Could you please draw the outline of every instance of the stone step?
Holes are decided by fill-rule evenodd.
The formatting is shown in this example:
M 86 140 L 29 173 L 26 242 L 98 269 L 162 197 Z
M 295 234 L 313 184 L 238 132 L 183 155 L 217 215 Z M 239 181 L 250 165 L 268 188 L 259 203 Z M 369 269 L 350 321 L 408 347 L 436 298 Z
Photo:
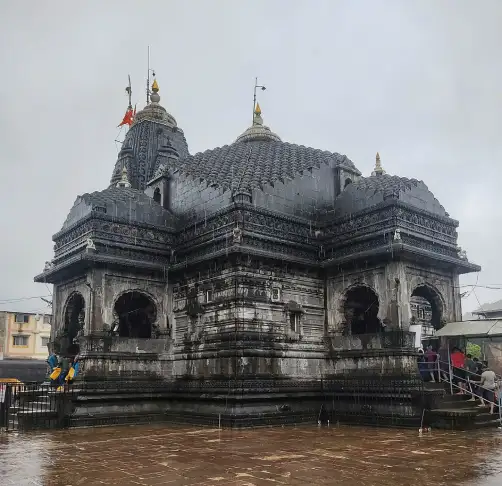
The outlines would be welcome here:
M 475 402 L 463 401 L 444 399 L 439 404 L 439 409 L 469 409 L 478 410 L 479 402 Z
M 498 416 L 495 414 L 491 415 L 490 414 L 491 419 L 480 420 L 476 419 L 474 423 L 475 428 L 481 428 L 498 427 L 501 425 Z M 493 418 L 493 417 L 497 417 L 498 418 Z

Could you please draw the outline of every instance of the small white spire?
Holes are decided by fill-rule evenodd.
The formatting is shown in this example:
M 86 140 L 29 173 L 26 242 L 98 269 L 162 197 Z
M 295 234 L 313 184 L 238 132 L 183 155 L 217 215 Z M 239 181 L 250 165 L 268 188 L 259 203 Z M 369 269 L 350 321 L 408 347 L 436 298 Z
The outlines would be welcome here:
M 374 170 L 372 173 L 373 176 L 377 175 L 381 175 L 385 174 L 385 170 L 382 168 L 380 156 L 378 152 L 376 154 L 376 161 Z
M 132 186 L 131 185 L 128 179 L 128 172 L 126 167 L 124 166 L 122 170 L 121 176 L 121 180 L 116 184 L 116 187 L 126 188 L 130 188 Z

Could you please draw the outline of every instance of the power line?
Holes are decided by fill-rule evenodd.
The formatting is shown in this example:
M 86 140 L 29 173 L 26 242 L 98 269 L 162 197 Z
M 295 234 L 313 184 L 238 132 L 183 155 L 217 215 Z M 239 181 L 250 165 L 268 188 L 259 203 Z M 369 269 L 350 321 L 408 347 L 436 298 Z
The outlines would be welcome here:
M 43 300 L 44 298 L 53 297 L 50 295 L 44 295 L 42 296 L 35 296 L 18 298 L 12 299 L 8 299 L 0 300 L 0 304 L 11 303 L 19 302 L 28 300 L 41 299 Z

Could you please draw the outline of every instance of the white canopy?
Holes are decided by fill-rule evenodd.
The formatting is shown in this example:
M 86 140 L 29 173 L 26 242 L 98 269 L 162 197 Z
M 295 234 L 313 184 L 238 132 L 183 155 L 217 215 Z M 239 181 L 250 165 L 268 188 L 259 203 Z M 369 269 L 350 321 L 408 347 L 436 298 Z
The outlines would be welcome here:
M 502 336 L 502 319 L 484 319 L 482 320 L 471 320 L 448 323 L 434 334 L 438 337 L 447 336 L 452 337 L 456 336 L 487 337 Z

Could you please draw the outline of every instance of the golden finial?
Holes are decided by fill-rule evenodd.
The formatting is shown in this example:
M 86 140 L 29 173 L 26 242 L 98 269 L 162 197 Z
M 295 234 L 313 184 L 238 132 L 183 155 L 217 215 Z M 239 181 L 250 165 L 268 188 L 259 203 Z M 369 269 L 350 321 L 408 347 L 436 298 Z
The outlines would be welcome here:
M 153 91 L 151 92 L 157 93 L 159 90 L 158 84 L 156 80 L 157 79 L 154 79 L 151 90 Z
M 376 156 L 375 167 L 373 172 L 372 175 L 380 175 L 385 174 L 385 172 L 382 167 L 381 162 L 380 156 L 378 152 L 377 151 Z
M 263 125 L 263 120 L 261 114 L 262 113 L 261 110 L 259 103 L 256 103 L 255 110 L 253 116 L 253 126 L 259 125 Z

